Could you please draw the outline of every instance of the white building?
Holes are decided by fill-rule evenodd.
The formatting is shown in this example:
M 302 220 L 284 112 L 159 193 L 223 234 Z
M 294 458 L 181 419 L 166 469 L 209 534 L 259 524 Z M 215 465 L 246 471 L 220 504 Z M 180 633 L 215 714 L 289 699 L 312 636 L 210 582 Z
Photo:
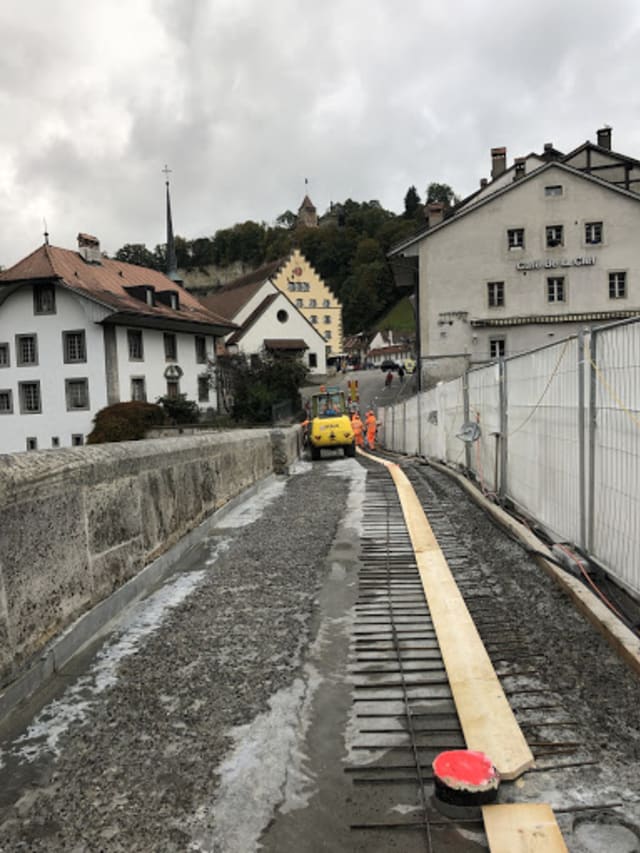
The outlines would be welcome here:
M 506 168 L 506 149 L 492 149 L 492 181 L 482 181 L 480 190 L 459 204 L 448 219 L 434 206 L 428 229 L 396 246 L 389 255 L 399 284 L 419 283 L 420 346 L 423 375 L 431 381 L 460 374 L 466 366 L 530 349 L 576 332 L 583 327 L 640 314 L 640 251 L 636 237 L 640 231 L 640 161 L 611 151 L 611 130 L 606 128 L 598 132 L 598 144 L 587 142 L 565 156 L 548 143 L 542 155 L 530 154 Z
M 217 291 L 201 298 L 202 304 L 216 313 L 230 318 L 239 328 L 227 336 L 225 344 L 229 352 L 239 352 L 248 355 L 279 351 L 299 354 L 312 374 L 326 374 L 326 340 L 319 328 L 308 319 L 293 300 L 280 290 L 274 281 L 280 278 L 283 261 L 277 261 L 252 272 L 222 287 Z
M 233 323 L 205 309 L 194 297 L 162 273 L 102 257 L 97 239 L 80 233 L 78 252 L 45 244 L 7 270 L 0 272 L 0 453 L 83 444 L 96 412 L 108 405 L 129 400 L 155 400 L 162 396 L 184 394 L 204 408 L 218 408 L 210 377 L 214 368 L 215 339 L 233 329 Z

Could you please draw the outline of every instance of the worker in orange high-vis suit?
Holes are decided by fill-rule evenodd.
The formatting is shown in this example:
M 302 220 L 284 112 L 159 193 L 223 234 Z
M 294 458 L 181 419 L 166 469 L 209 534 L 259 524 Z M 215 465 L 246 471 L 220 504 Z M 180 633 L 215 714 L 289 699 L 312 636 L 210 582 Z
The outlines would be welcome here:
M 375 415 L 372 409 L 369 409 L 366 414 L 365 422 L 366 432 L 366 444 L 369 449 L 373 450 L 375 446 L 375 442 L 377 426 L 377 423 Z
M 358 412 L 356 410 L 352 416 L 351 422 L 354 435 L 355 441 L 357 447 L 364 447 L 364 434 L 363 436 L 364 428 L 363 423 Z

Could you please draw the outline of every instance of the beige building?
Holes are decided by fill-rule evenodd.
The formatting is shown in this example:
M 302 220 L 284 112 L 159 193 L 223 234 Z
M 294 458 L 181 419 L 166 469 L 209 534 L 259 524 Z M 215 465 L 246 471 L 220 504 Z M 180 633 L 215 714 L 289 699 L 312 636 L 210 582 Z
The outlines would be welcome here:
M 331 357 L 342 353 L 343 342 L 342 321 L 342 305 L 299 249 L 295 249 L 279 266 L 271 278 L 274 285 L 288 297 L 305 317 L 318 331 L 325 340 L 327 357 Z
M 640 314 L 640 161 L 611 151 L 611 130 L 606 128 L 598 132 L 598 144 L 587 142 L 565 156 L 548 143 L 541 155 L 531 154 L 506 167 L 506 149 L 492 149 L 492 181 L 482 181 L 479 191 L 463 201 L 446 220 L 436 211 L 425 231 L 393 248 L 390 255 L 399 285 L 419 282 L 420 345 L 423 374 L 429 381 L 459 375 L 466 366 L 521 352 L 566 336 L 588 326 Z

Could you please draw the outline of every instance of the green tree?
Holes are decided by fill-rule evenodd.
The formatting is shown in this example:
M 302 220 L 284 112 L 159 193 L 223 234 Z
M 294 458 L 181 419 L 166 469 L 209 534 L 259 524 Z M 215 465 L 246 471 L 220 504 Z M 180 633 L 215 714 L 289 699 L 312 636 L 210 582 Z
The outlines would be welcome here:
M 127 243 L 115 253 L 114 258 L 117 260 L 153 269 L 160 269 L 157 256 L 155 253 L 148 250 L 145 244 L 131 244 Z
M 308 371 L 301 358 L 297 356 L 266 353 L 259 357 L 253 356 L 250 361 L 245 355 L 225 356 L 218 358 L 218 367 L 222 375 L 222 382 L 231 390 L 232 406 L 231 414 L 235 421 L 243 423 L 270 423 L 272 416 L 272 406 L 277 403 L 289 401 L 295 413 L 301 409 L 300 387 L 304 384 Z
M 412 185 L 407 192 L 404 199 L 404 219 L 415 219 L 416 215 L 421 212 L 421 203 L 420 198 L 415 186 Z
M 448 184 L 443 183 L 431 182 L 427 189 L 427 203 L 438 202 L 444 204 L 446 208 L 450 208 L 454 206 L 458 203 L 460 199 L 456 195 L 453 190 Z
M 290 229 L 294 228 L 297 222 L 297 215 L 290 210 L 286 210 L 286 211 L 278 216 L 276 220 L 277 225 L 282 228 Z
M 196 402 L 188 399 L 186 394 L 179 394 L 177 397 L 165 396 L 158 398 L 156 402 L 162 409 L 165 414 L 168 421 L 173 424 L 194 424 L 198 422 L 200 418 L 200 410 Z

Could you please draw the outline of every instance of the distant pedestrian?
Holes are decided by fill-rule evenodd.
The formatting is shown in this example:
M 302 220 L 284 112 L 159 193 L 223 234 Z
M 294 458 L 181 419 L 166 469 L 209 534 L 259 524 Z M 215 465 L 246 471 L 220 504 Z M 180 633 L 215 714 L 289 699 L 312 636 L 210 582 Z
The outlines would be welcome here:
M 404 380 L 405 372 L 405 371 L 402 365 L 401 364 L 398 368 L 398 374 L 400 383 L 402 384 Z
M 390 369 L 386 375 L 385 382 L 385 388 L 390 388 L 393 380 L 393 373 Z

